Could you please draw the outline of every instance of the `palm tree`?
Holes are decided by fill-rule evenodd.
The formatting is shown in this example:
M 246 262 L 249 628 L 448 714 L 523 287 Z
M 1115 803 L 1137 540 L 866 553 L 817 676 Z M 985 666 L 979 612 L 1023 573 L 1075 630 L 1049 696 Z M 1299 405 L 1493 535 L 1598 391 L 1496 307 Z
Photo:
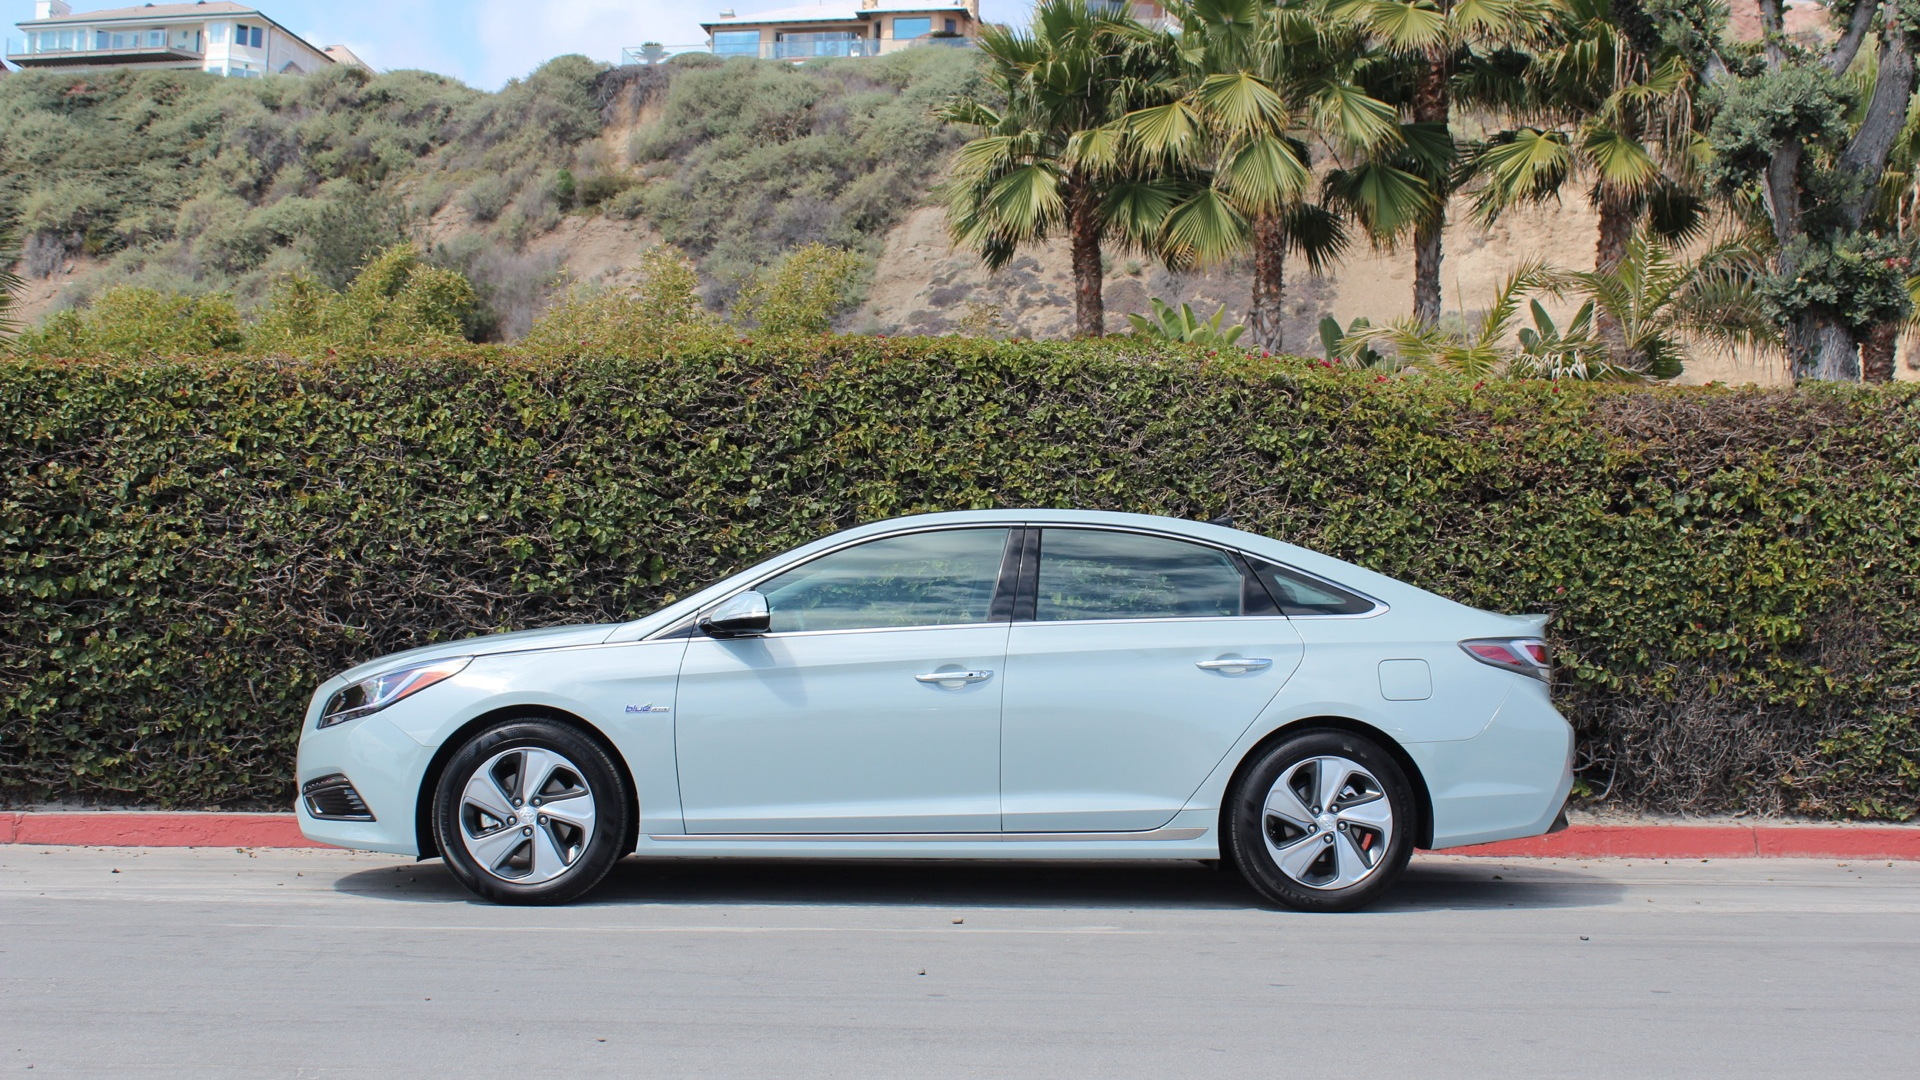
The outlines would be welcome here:
M 1763 250 L 1739 239 L 1718 243 L 1692 262 L 1680 260 L 1664 242 L 1642 230 L 1630 237 L 1620 259 L 1606 271 L 1570 272 L 1535 261 L 1513 271 L 1487 308 L 1462 330 L 1444 329 L 1409 318 L 1382 326 L 1360 325 L 1340 337 L 1336 349 L 1350 363 L 1371 347 L 1390 348 L 1396 365 L 1429 368 L 1480 379 L 1494 375 L 1587 379 L 1666 379 L 1678 376 L 1693 342 L 1702 339 L 1720 345 L 1779 343 L 1779 333 L 1758 298 L 1754 283 L 1767 258 Z M 1582 303 L 1562 329 L 1539 302 L 1539 297 L 1578 298 Z M 1533 326 L 1521 323 L 1523 301 L 1531 311 Z
M 12 230 L 0 225 L 0 335 L 11 335 L 18 332 L 19 326 L 14 314 L 18 296 L 24 286 L 22 279 L 14 272 L 13 267 L 19 260 L 19 249 Z
M 956 99 L 943 113 L 948 121 L 973 126 L 983 133 L 960 149 L 945 191 L 950 230 L 956 241 L 974 248 L 994 270 L 1006 265 L 1020 246 L 1063 233 L 1070 239 L 1077 335 L 1104 334 L 1102 244 L 1109 239 L 1138 244 L 1164 218 L 1174 199 L 1168 183 L 1128 173 L 1118 148 L 1123 137 L 1117 125 L 1136 102 L 1127 96 L 1155 83 L 1154 73 L 1129 68 L 1142 54 L 1122 49 L 1119 37 L 1140 27 L 1131 17 L 1093 11 L 1084 0 L 1041 0 L 1026 31 L 989 28 L 978 41 L 990 64 L 988 83 L 1005 103 L 997 106 L 975 99 Z
M 1345 222 L 1326 207 L 1307 201 L 1315 179 L 1305 137 L 1316 136 L 1348 151 L 1366 153 L 1400 137 L 1394 106 L 1367 94 L 1353 80 L 1353 38 L 1301 8 L 1278 6 L 1264 0 L 1175 0 L 1166 7 L 1180 24 L 1179 30 L 1133 31 L 1133 44 L 1154 57 L 1147 69 L 1171 72 L 1175 78 L 1138 96 L 1164 98 L 1127 116 L 1125 150 L 1142 166 L 1176 183 L 1179 195 L 1156 236 L 1161 256 L 1173 265 L 1215 261 L 1252 249 L 1254 274 L 1249 320 L 1254 340 L 1266 348 L 1281 348 L 1285 257 L 1298 250 L 1316 273 L 1346 246 Z
M 1488 222 L 1513 204 L 1555 197 L 1576 176 L 1592 180 L 1588 195 L 1599 216 L 1595 268 L 1603 273 L 1617 266 L 1644 217 L 1658 233 L 1671 239 L 1690 239 L 1703 225 L 1704 200 L 1695 191 L 1691 154 L 1695 142 L 1693 96 L 1698 84 L 1683 54 L 1654 40 L 1640 40 L 1613 13 L 1613 0 L 1567 0 L 1552 43 L 1536 51 L 1525 74 L 1533 118 L 1544 122 L 1502 131 L 1468 156 L 1467 173 L 1479 179 L 1475 210 Z
M 1525 63 L 1519 50 L 1546 39 L 1565 0 L 1330 0 L 1329 15 L 1358 29 L 1381 55 L 1397 63 L 1410 123 L 1404 131 L 1406 151 L 1381 162 L 1369 162 L 1362 175 L 1342 174 L 1335 187 L 1377 238 L 1389 239 L 1410 228 L 1415 252 L 1414 318 L 1423 325 L 1433 325 L 1440 316 L 1442 241 L 1458 152 L 1451 132 L 1454 102 L 1499 102 L 1513 94 L 1514 80 L 1505 77 Z M 1418 176 L 1428 189 L 1426 199 L 1414 201 L 1398 190 L 1408 176 Z M 1393 192 L 1383 189 L 1392 180 Z

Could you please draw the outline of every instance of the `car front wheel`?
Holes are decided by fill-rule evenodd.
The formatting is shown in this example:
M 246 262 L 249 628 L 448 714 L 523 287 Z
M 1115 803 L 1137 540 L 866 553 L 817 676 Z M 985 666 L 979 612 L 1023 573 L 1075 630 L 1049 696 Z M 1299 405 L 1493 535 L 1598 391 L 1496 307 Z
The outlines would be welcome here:
M 1274 903 L 1297 910 L 1330 912 L 1355 910 L 1375 900 L 1403 871 L 1411 855 L 1414 812 L 1410 784 L 1394 759 L 1370 740 L 1345 731 L 1315 730 L 1288 737 L 1265 751 L 1236 788 L 1228 824 L 1228 844 L 1242 873 L 1258 892 Z
M 440 850 L 454 876 L 480 897 L 504 904 L 556 904 L 576 899 L 598 884 L 622 855 L 621 846 L 627 831 L 628 798 L 620 773 L 602 748 L 571 727 L 541 717 L 503 722 L 473 735 L 450 759 L 436 791 L 435 822 Z

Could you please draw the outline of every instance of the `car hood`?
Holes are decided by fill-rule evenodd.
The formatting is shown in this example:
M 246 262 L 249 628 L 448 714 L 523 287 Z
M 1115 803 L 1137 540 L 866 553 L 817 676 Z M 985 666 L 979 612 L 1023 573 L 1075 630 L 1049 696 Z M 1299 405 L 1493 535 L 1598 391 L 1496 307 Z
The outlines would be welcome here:
M 339 678 L 350 682 L 412 664 L 454 657 L 491 655 L 600 644 L 621 624 L 589 624 L 557 627 L 482 636 L 440 643 L 380 657 L 357 666 L 343 673 Z

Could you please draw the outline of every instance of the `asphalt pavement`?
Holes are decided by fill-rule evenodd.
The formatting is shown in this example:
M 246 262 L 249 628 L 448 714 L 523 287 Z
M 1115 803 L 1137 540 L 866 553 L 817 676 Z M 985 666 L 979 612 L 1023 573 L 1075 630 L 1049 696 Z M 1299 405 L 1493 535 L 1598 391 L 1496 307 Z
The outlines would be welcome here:
M 624 861 L 590 902 L 559 909 L 508 909 L 470 901 L 439 864 L 330 850 L 0 848 L 0 1074 L 42 1077 L 1263 1077 L 1914 1077 L 1920 1050 L 1920 863 L 1569 861 L 1419 857 L 1389 902 L 1353 916 L 1310 916 L 1266 910 L 1238 880 L 1197 865 Z

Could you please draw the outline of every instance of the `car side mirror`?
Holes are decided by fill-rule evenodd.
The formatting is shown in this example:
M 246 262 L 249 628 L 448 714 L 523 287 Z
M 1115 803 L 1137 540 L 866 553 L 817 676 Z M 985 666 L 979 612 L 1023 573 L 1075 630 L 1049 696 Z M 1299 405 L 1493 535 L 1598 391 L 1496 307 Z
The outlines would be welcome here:
M 770 628 L 770 613 L 766 596 L 756 591 L 750 590 L 735 595 L 722 602 L 699 619 L 698 625 L 703 632 L 714 638 L 737 638 L 755 636 L 767 633 Z

